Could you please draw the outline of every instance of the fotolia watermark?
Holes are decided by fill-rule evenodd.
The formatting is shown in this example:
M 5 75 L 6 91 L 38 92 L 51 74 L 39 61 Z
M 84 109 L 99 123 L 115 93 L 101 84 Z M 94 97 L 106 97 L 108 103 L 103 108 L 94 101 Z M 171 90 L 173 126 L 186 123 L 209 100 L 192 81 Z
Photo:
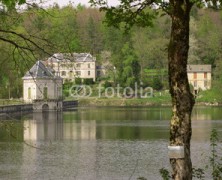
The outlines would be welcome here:
M 116 87 L 106 87 L 108 88 L 103 87 L 100 83 L 96 89 L 92 89 L 92 87 L 88 85 L 73 85 L 69 90 L 69 94 L 71 97 L 80 98 L 86 97 L 90 97 L 93 95 L 98 97 L 101 98 L 101 97 L 112 98 L 116 97 L 121 98 L 146 98 L 153 97 L 153 88 L 151 87 L 147 87 L 143 88 L 142 86 L 139 86 L 139 88 L 137 83 L 135 83 L 133 88 L 131 87 L 121 87 L 118 83 Z

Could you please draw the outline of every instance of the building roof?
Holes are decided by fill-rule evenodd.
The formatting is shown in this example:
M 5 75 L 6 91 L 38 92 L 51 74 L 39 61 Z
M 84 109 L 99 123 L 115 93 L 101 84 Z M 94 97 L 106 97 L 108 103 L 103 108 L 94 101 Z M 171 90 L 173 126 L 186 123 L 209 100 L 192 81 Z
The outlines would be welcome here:
M 187 65 L 187 70 L 188 74 L 190 72 L 211 72 L 211 65 Z
M 32 78 L 30 79 L 37 78 L 55 78 L 54 74 L 52 73 L 50 69 L 46 67 L 42 61 L 37 61 L 29 71 L 27 71 L 23 78 L 24 79 L 28 79 Z M 57 76 L 56 78 L 58 78 Z
M 91 54 L 87 53 L 57 53 L 55 54 L 49 58 L 48 57 L 48 61 L 53 62 L 63 61 L 78 62 L 94 62 L 96 61 L 95 56 L 94 58 Z

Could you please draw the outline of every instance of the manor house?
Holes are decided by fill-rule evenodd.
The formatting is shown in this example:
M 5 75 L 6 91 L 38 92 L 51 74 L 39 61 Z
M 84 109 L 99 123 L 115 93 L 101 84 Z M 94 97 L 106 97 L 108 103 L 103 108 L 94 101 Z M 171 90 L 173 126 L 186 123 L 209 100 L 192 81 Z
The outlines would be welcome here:
M 96 82 L 96 74 L 97 76 L 96 67 L 96 58 L 91 55 L 92 54 L 86 53 L 57 53 L 52 56 L 46 60 L 46 66 L 47 66 L 53 69 L 55 75 L 61 77 L 65 82 L 65 80 L 72 81 L 76 79 L 76 78 L 87 79 L 91 79 Z

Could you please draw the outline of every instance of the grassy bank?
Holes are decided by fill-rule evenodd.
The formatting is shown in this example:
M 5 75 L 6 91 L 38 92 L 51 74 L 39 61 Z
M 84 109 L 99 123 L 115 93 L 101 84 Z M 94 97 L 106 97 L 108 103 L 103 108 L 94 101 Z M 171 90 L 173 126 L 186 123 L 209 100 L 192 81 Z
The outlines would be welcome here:
M 14 105 L 20 104 L 24 104 L 24 102 L 22 100 L 18 99 L 0 99 L 0 106 Z
M 83 98 L 79 99 L 79 106 L 154 106 L 165 105 L 169 105 L 171 104 L 171 100 L 170 97 L 157 97 L 142 99 L 144 98 L 133 98 L 129 99 L 125 98 L 101 98 L 91 97 L 89 98 Z
M 92 97 L 80 98 L 78 99 L 79 103 L 79 106 L 170 106 L 171 104 L 171 96 L 168 94 L 164 94 L 156 93 L 154 97 L 144 98 L 117 98 L 119 97 L 110 98 L 100 97 L 102 98 L 96 97 Z M 201 105 L 210 105 L 208 106 L 217 105 L 222 105 L 222 97 L 219 92 L 216 92 L 212 90 L 208 90 L 210 91 L 202 91 L 198 96 L 196 99 L 196 106 Z
M 203 103 L 210 104 L 218 105 L 222 105 L 222 102 L 221 89 L 217 88 L 214 88 L 210 90 L 202 91 L 199 93 L 197 98 L 196 99 L 196 103 L 199 104 Z
M 155 91 L 154 96 L 145 98 L 123 98 L 125 97 L 119 98 L 120 97 L 107 98 L 103 96 L 101 97 L 95 96 L 76 99 L 79 101 L 79 106 L 162 106 L 170 106 L 171 104 L 171 97 L 168 91 L 163 91 L 161 92 L 156 92 Z M 221 92 L 220 88 L 213 88 L 213 89 L 205 91 L 201 91 L 198 95 L 196 99 L 196 105 L 222 105 L 222 99 Z M 14 99 L 10 100 L 4 99 L 0 99 L 0 106 L 12 105 L 19 104 L 23 104 L 23 101 L 19 99 Z M 68 98 L 63 99 L 65 100 L 74 100 L 72 99 L 74 98 L 70 97 Z

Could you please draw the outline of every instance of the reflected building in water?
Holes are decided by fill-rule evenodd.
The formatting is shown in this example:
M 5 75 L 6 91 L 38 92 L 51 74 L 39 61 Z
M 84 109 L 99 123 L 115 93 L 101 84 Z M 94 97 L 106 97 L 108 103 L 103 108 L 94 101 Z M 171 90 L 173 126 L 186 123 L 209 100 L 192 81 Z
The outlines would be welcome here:
M 212 128 L 212 114 L 205 111 L 201 107 L 199 108 L 195 108 L 193 109 L 192 118 L 192 140 L 195 141 L 208 141 L 210 138 L 210 136 Z
M 24 121 L 24 140 L 84 140 L 107 139 L 145 139 L 143 140 L 152 139 L 156 139 L 160 138 L 164 139 L 168 139 L 168 135 L 170 115 L 166 114 L 162 111 L 158 111 L 152 112 L 148 111 L 144 114 L 142 114 L 146 120 L 130 120 L 125 120 L 117 121 L 112 119 L 130 118 L 121 111 L 106 116 L 107 112 L 104 114 L 96 112 L 97 113 L 91 113 L 88 111 L 79 109 L 81 110 L 69 112 L 63 112 L 33 113 L 33 118 L 30 120 Z M 192 116 L 192 127 L 193 131 L 192 140 L 209 140 L 210 135 L 212 127 L 212 114 L 208 112 L 203 112 L 202 108 L 194 108 Z M 135 112 L 130 112 L 130 116 L 136 118 L 140 111 L 133 111 Z M 148 115 L 152 116 L 156 120 L 148 119 Z
M 79 139 L 84 140 L 89 140 L 96 139 L 96 121 L 94 120 L 86 121 L 88 120 L 76 120 L 72 119 L 72 121 L 67 121 L 62 119 L 64 114 L 60 112 L 47 112 L 41 113 L 35 112 L 37 113 L 33 113 L 33 119 L 31 120 L 24 121 L 24 140 L 50 140 L 48 141 L 55 140 L 70 139 L 75 140 Z
M 40 113 L 36 112 L 34 113 L 33 114 L 33 118 L 32 120 L 24 121 L 24 128 L 25 126 L 24 133 L 24 140 L 56 140 L 63 139 L 63 126 L 62 113 L 48 112 Z
M 64 123 L 64 139 L 71 139 L 75 140 L 79 139 L 84 140 L 91 140 L 96 139 L 96 121 L 94 120 L 89 121 L 85 120 L 81 120 L 81 122 L 77 123 Z

